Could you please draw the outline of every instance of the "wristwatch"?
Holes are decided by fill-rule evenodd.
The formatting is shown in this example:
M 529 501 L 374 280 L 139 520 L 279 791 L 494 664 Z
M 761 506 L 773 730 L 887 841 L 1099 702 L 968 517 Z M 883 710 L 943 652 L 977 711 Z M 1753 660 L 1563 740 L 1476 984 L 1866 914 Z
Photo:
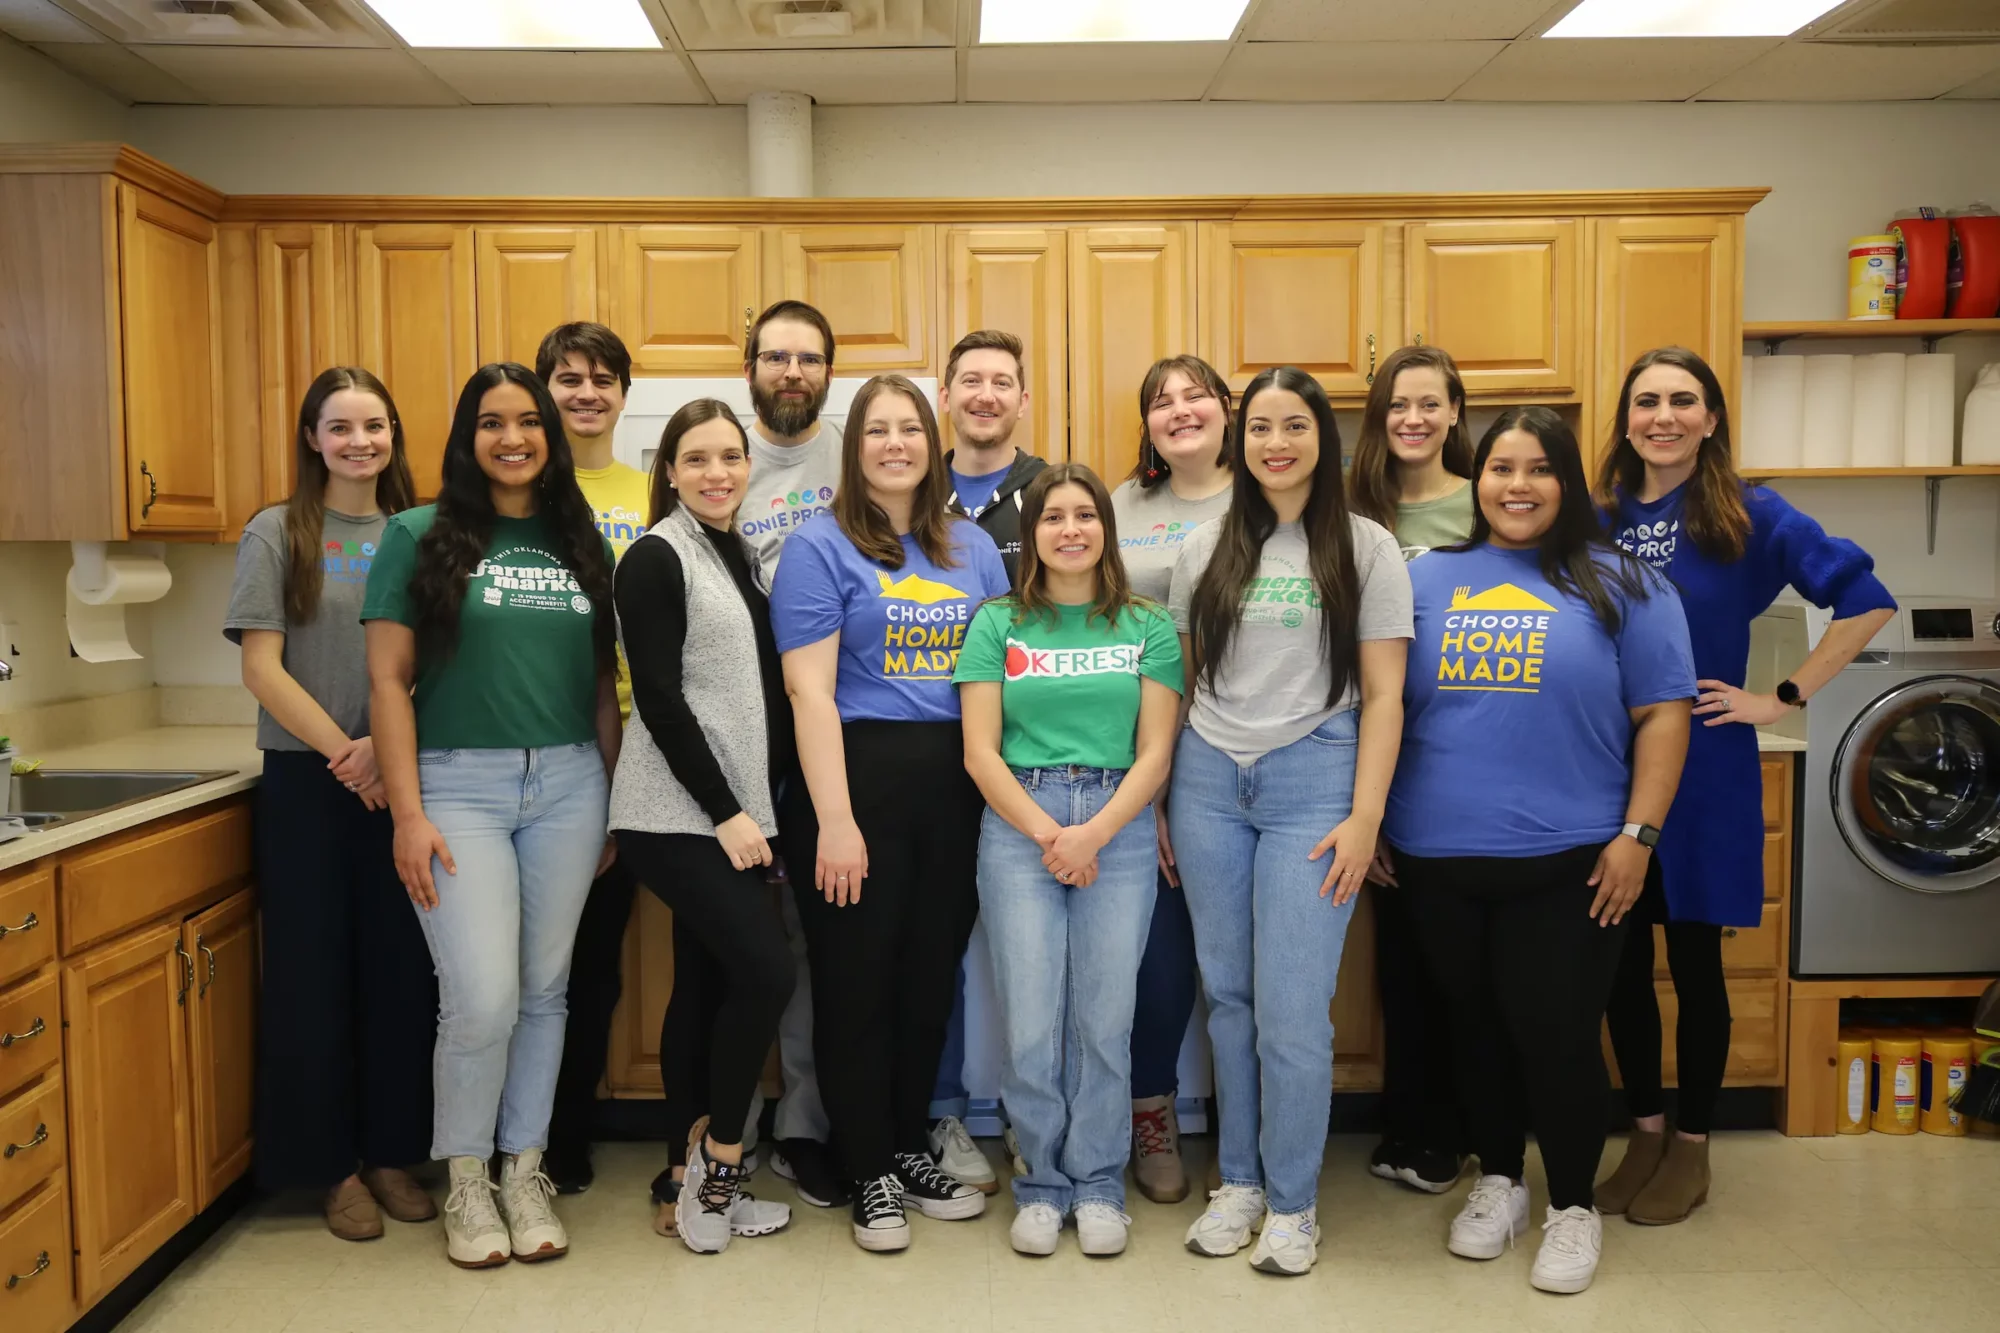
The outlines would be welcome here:
M 1660 836 L 1660 830 L 1654 826 L 1638 823 L 1627 823 L 1622 827 L 1621 834 L 1631 837 L 1649 849 L 1656 846 Z
M 1778 683 L 1774 691 L 1775 697 L 1782 703 L 1790 707 L 1801 708 L 1806 707 L 1806 701 L 1796 684 L 1790 678 Z

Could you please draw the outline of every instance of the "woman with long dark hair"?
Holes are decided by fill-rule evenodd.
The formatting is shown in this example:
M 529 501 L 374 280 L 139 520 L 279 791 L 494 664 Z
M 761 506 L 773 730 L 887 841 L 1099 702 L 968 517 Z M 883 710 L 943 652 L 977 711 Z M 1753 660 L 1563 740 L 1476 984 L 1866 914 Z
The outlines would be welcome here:
M 1686 749 L 1694 682 L 1684 618 L 1665 581 L 1607 543 L 1592 504 L 1575 436 L 1554 410 L 1530 407 L 1506 409 L 1481 440 L 1475 459 L 1479 504 L 1470 540 L 1411 562 L 1416 632 L 1406 695 L 1406 729 L 1384 829 L 1402 891 L 1412 895 L 1433 971 L 1452 1003 L 1457 1092 L 1482 1173 L 1449 1230 L 1449 1251 L 1471 1259 L 1497 1258 L 1529 1225 L 1529 1194 L 1523 1179 L 1526 1127 L 1533 1125 L 1551 1196 L 1531 1284 L 1549 1292 L 1577 1292 L 1589 1287 L 1601 1252 L 1602 1226 L 1590 1194 L 1604 1139 L 1608 1085 L 1598 1032 L 1632 907 L 1652 872 L 1650 849 L 1665 822 Z
M 565 1254 L 568 1238 L 550 1203 L 555 1189 L 541 1169 L 563 1041 L 570 953 L 590 882 L 615 851 L 606 834 L 607 779 L 619 746 L 611 556 L 574 476 L 573 459 L 548 389 L 523 365 L 485 365 L 465 384 L 445 447 L 439 499 L 392 519 L 371 571 L 364 608 L 378 758 L 395 827 L 395 867 L 422 923 L 440 985 L 432 1155 L 451 1163 L 445 1215 L 449 1258 L 468 1268 Z M 496 1146 L 503 1156 L 496 1190 L 487 1167 Z
M 1688 623 L 1700 696 L 1675 810 L 1656 850 L 1665 890 L 1641 901 L 1642 928 L 1630 934 L 1606 1016 L 1634 1127 L 1619 1168 L 1595 1192 L 1598 1209 L 1644 1224 L 1678 1223 L 1707 1198 L 1710 1181 L 1707 1139 L 1727 1063 L 1731 1018 L 1720 953 L 1723 930 L 1764 924 L 1762 783 L 1753 727 L 1777 721 L 1846 667 L 1893 614 L 1895 603 L 1860 546 L 1832 536 L 1774 491 L 1745 484 L 1733 468 L 1729 410 L 1714 371 L 1691 350 L 1669 346 L 1642 354 L 1626 375 L 1597 491 L 1618 545 L 1666 576 L 1678 590 Z M 1835 616 L 1815 648 L 1772 695 L 1745 692 L 1751 623 L 1787 585 Z M 1677 1002 L 1677 1127 L 1666 1137 L 1661 1067 L 1662 1033 L 1654 977 L 1653 923 L 1663 926 Z
M 882 375 L 861 386 L 848 413 L 833 511 L 811 518 L 787 539 L 772 596 L 773 627 L 793 710 L 803 782 L 793 784 L 780 814 L 791 881 L 808 944 L 817 1063 L 835 1148 L 853 1185 L 852 1234 L 861 1249 L 902 1250 L 910 1244 L 905 1204 L 935 1219 L 964 1219 L 983 1212 L 985 1195 L 941 1171 L 930 1155 L 928 1111 L 963 953 L 977 915 L 976 856 L 982 802 L 966 770 L 959 700 L 950 680 L 975 606 L 1009 588 L 998 548 L 976 523 L 947 509 L 951 483 L 927 397 L 902 375 Z
M 1178 741 L 1169 801 L 1174 850 L 1184 882 L 1206 994 L 1221 1122 L 1217 1143 L 1222 1185 L 1186 1236 L 1190 1250 L 1215 1257 L 1237 1253 L 1263 1221 L 1251 1263 L 1262 1271 L 1302 1275 L 1317 1261 L 1316 1197 L 1331 1104 L 1332 1030 L 1329 1013 L 1352 903 L 1372 860 L 1402 728 L 1402 681 L 1410 627 L 1409 579 L 1391 533 L 1347 510 L 1341 481 L 1339 435 L 1331 406 L 1316 380 L 1293 367 L 1261 372 L 1244 391 L 1237 419 L 1238 464 L 1229 511 L 1187 540 L 1173 574 L 1169 604 L 1192 668 L 1189 725 Z
M 436 994 L 422 937 L 395 876 L 390 818 L 369 728 L 368 678 L 360 611 L 369 570 L 390 517 L 415 503 L 401 421 L 386 389 L 367 370 L 337 366 L 316 377 L 301 402 L 294 437 L 294 488 L 287 501 L 253 516 L 242 534 L 224 633 L 242 647 L 242 681 L 259 701 L 258 744 L 264 755 L 257 824 L 264 974 L 258 1021 L 257 1175 L 267 1190 L 308 1185 L 325 1191 L 325 1215 L 332 1234 L 353 1241 L 382 1235 L 382 1214 L 410 1223 L 435 1217 L 433 1201 L 404 1168 L 429 1156 L 431 1031 L 409 1015 L 434 1009 Z
M 1066 1219 L 1073 1215 L 1084 1254 L 1121 1254 L 1127 1240 L 1123 1174 L 1129 1154 L 1127 1093 L 1136 979 L 1153 914 L 1157 848 L 1150 808 L 1170 766 L 1182 679 L 1180 643 L 1165 611 L 1131 593 L 1120 559 L 1110 498 L 1097 475 L 1080 463 L 1059 463 L 1040 474 L 1024 492 L 1018 589 L 978 610 L 955 670 L 964 710 L 965 765 L 987 802 L 980 833 L 978 887 L 999 995 L 1004 1044 L 1001 1092 L 1029 1170 L 1012 1183 L 1018 1212 L 1009 1234 L 1017 1252 L 1052 1254 Z

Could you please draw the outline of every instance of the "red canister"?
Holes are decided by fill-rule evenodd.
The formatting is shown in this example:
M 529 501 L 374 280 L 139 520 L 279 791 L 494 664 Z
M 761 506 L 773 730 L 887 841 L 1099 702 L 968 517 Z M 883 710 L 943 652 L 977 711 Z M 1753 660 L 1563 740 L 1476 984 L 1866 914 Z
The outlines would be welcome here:
M 1941 216 L 1896 219 L 1886 230 L 1897 236 L 1901 250 L 1898 273 L 1899 292 L 1896 313 L 1897 319 L 1936 319 L 1945 317 L 1947 305 L 1947 275 L 1951 237 L 1951 222 Z
M 1957 282 L 1949 288 L 1946 317 L 1957 319 L 1992 318 L 2000 314 L 2000 216 L 1985 214 L 1950 218 L 1956 259 Z

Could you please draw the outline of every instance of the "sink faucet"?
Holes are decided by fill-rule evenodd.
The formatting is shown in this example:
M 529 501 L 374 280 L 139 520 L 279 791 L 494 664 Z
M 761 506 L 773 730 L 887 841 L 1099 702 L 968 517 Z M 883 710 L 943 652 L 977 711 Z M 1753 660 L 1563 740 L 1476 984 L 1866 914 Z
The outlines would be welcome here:
M 12 679 L 13 673 L 13 668 L 4 658 L 0 658 L 0 684 Z

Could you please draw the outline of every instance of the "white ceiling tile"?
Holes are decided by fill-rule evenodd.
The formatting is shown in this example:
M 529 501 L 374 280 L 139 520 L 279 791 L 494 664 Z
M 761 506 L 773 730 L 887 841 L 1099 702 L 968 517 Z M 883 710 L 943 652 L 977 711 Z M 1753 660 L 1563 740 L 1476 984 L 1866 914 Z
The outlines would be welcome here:
M 1790 42 L 1700 91 L 1701 100 L 1764 101 L 1833 101 L 1922 100 L 1938 97 L 2000 68 L 2000 45 L 1946 46 L 1942 45 L 1898 46 Z
M 517 51 L 415 49 L 410 54 L 472 104 L 516 104 L 539 105 L 705 103 L 707 99 L 678 57 L 668 51 Z
M 1325 41 L 1508 40 L 1521 35 L 1558 4 L 1560 0 L 1264 0 L 1252 19 L 1247 36 L 1252 41 Z
M 827 50 L 696 52 L 691 58 L 718 102 L 741 103 L 757 91 L 805 92 L 821 105 L 857 105 L 953 102 L 956 95 L 955 52 L 950 49 L 896 48 L 873 50 Z
M 96 31 L 47 0 L 0 0 L 0 31 L 23 43 L 91 43 L 105 40 Z
M 787 36 L 777 27 L 784 18 L 811 19 L 819 4 L 797 4 L 784 0 L 660 0 L 680 40 L 690 51 L 871 48 L 910 46 L 954 46 L 959 10 L 958 0 L 841 0 L 831 7 L 845 17 L 851 32 L 844 36 Z
M 1199 99 L 1231 49 L 1228 42 L 1188 42 L 1184 43 L 1106 43 L 973 47 L 969 52 L 966 99 L 975 102 L 1139 102 Z
M 1238 45 L 1210 92 L 1211 99 L 1283 102 L 1443 101 L 1508 45 L 1499 41 L 1455 42 L 1257 42 Z
M 110 42 L 37 44 L 35 49 L 85 80 L 126 101 L 136 103 L 203 103 L 208 99 L 164 71 L 124 47 Z
M 1947 98 L 1960 99 L 1993 99 L 2000 98 L 2000 68 L 1993 72 L 1966 83 L 1946 94 Z
M 1470 78 L 1455 94 L 1455 100 L 1538 102 L 1585 101 L 1683 101 L 1777 46 L 1782 38 L 1653 38 L 1539 39 L 1516 41 Z
M 132 48 L 214 104 L 229 105 L 398 106 L 460 104 L 460 99 L 400 50 L 276 47 L 221 47 L 151 45 Z

